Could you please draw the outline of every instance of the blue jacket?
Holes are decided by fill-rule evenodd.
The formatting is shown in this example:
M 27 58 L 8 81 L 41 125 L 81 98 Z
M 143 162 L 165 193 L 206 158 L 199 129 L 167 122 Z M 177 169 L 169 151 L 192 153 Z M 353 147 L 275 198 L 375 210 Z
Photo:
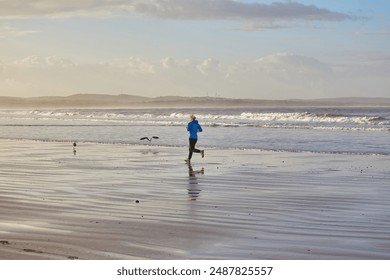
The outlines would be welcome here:
M 187 124 L 187 130 L 189 133 L 189 138 L 194 139 L 198 139 L 197 132 L 201 132 L 203 131 L 202 128 L 196 119 Z

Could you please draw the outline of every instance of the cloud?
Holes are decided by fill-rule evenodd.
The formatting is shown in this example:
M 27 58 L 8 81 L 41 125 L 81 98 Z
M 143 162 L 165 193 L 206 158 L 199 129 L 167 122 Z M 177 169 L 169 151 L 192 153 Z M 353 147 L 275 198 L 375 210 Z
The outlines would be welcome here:
M 217 59 L 209 58 L 198 60 L 166 58 L 155 60 L 133 57 L 126 60 L 96 64 L 77 64 L 67 59 L 56 56 L 43 57 L 37 56 L 30 56 L 12 63 L 0 64 L 0 95 L 17 96 L 68 95 L 81 92 L 117 94 L 122 93 L 149 96 L 174 95 L 191 96 L 201 96 L 217 94 L 224 97 L 243 98 L 287 99 L 292 98 L 315 98 L 345 96 L 367 96 L 368 92 L 374 96 L 389 96 L 388 90 L 390 83 L 388 76 L 390 69 L 390 61 L 377 60 L 370 63 L 354 61 L 354 64 L 329 65 L 314 58 L 299 55 L 283 53 L 278 53 L 262 57 L 254 61 L 244 62 L 227 63 Z
M 36 0 L 32 1 L 28 0 L 3 0 L 1 3 L 0 18 L 15 18 L 38 17 L 44 16 L 53 17 L 92 16 L 107 16 L 111 15 L 116 11 L 129 3 L 129 1 L 121 0 L 92 0 L 88 1 L 68 0 L 60 0 L 56 1 L 46 0 Z
M 381 36 L 385 37 L 390 36 L 390 31 L 388 28 L 387 30 L 383 30 L 369 31 L 356 31 L 355 34 L 357 36 L 362 36 L 366 35 L 375 36 Z
M 264 31 L 271 30 L 284 29 L 289 27 L 289 25 L 285 23 L 271 21 L 269 22 L 260 21 L 254 22 L 248 22 L 248 21 L 241 24 L 242 25 L 238 28 L 235 28 L 235 30 L 244 31 Z
M 4 25 L 0 25 L 0 38 L 19 37 L 20 37 L 34 33 L 40 32 L 36 30 L 21 30 L 11 26 L 7 24 L 2 24 Z
M 246 19 L 264 19 L 319 20 L 344 20 L 350 18 L 350 16 L 342 13 L 331 11 L 327 9 L 319 8 L 313 5 L 306 5 L 295 2 L 275 2 L 271 4 L 249 3 L 230 0 L 166 0 L 164 1 L 152 0 L 146 1 L 133 1 L 133 8 L 136 12 L 150 16 L 157 17 L 175 19 L 231 19 L 241 20 Z
M 252 3 L 230 0 L 92 0 L 88 1 L 68 0 L 60 0 L 56 1 L 44 0 L 3 0 L 0 12 L 0 18 L 10 18 L 44 16 L 108 16 L 116 14 L 131 13 L 141 14 L 145 16 L 170 19 L 189 20 L 294 20 L 317 21 L 339 21 L 351 19 L 350 15 L 311 5 L 306 5 L 296 2 L 275 2 L 270 4 Z
M 331 68 L 327 65 L 323 63 L 316 59 L 309 57 L 284 53 L 279 53 L 277 54 L 269 55 L 256 60 L 256 63 L 268 71 L 286 72 L 303 73 L 319 72 L 324 74 L 331 72 Z
M 204 60 L 196 66 L 197 70 L 204 75 L 208 75 L 211 73 L 216 73 L 220 71 L 219 69 L 221 66 L 219 61 L 214 59 L 210 59 L 210 58 Z
M 20 60 L 13 61 L 13 65 L 26 68 L 40 68 L 59 67 L 69 67 L 74 66 L 76 65 L 69 60 L 56 56 L 39 57 L 41 56 L 32 55 L 27 57 Z
M 138 58 L 131 57 L 128 61 L 128 72 L 134 74 L 151 74 L 155 73 L 155 66 L 153 62 Z

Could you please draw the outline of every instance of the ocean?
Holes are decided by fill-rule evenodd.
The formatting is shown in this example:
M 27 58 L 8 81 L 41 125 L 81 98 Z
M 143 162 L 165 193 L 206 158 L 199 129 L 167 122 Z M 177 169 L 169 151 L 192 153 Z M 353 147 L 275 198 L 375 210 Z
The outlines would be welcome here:
M 377 107 L 373 108 L 247 108 L 165 109 L 108 109 L 0 110 L 0 139 L 9 139 L 45 141 L 76 142 L 80 145 L 84 142 L 100 144 L 109 143 L 128 145 L 150 145 L 184 147 L 188 146 L 188 136 L 186 126 L 190 114 L 195 114 L 204 130 L 199 136 L 197 147 L 201 149 L 250 149 L 272 151 L 308 152 L 319 153 L 337 153 L 377 155 L 390 155 L 390 108 Z M 150 142 L 139 139 L 146 136 L 159 136 Z

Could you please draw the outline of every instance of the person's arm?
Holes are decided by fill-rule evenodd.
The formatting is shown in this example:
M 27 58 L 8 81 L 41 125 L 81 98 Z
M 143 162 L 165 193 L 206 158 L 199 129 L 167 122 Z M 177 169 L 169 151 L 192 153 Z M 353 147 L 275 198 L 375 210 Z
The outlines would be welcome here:
M 198 131 L 201 132 L 203 131 L 202 127 L 198 124 Z

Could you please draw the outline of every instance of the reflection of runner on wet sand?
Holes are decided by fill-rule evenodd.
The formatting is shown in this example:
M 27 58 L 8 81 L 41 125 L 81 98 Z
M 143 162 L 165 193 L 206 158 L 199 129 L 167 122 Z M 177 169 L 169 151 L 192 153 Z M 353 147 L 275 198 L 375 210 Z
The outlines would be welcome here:
M 192 165 L 188 163 L 189 177 L 188 176 L 189 180 L 188 194 L 191 200 L 197 200 L 201 191 L 201 190 L 198 185 L 198 179 L 196 175 L 199 174 L 204 174 L 204 168 L 202 168 L 199 170 L 193 170 L 193 169 Z

